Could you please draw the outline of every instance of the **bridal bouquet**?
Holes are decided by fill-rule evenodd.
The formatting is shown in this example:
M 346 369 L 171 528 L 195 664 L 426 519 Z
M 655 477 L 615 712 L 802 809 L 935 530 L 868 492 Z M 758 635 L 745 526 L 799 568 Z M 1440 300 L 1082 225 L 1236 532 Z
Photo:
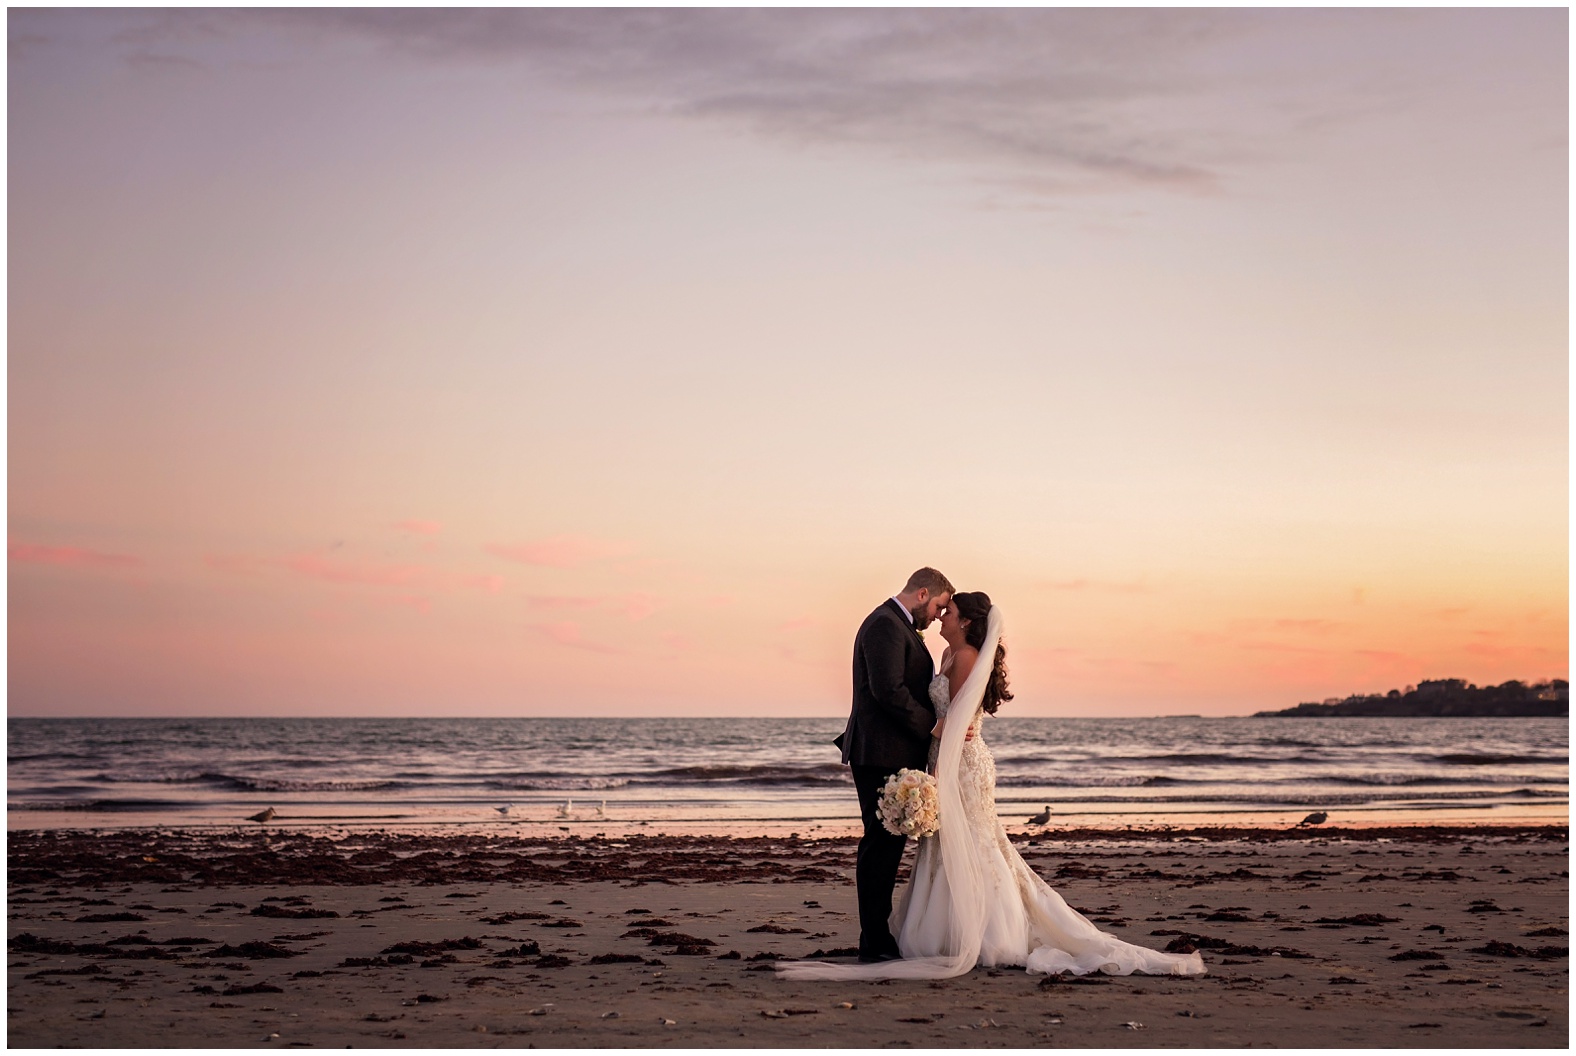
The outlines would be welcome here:
M 939 799 L 935 777 L 922 771 L 906 768 L 892 775 L 884 787 L 878 809 L 884 828 L 896 835 L 923 837 L 934 835 L 939 829 Z

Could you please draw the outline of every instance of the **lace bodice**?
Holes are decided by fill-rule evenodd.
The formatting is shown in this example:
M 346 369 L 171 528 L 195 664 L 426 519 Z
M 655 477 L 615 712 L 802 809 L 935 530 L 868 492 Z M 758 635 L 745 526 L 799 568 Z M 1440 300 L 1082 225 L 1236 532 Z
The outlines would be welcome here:
M 993 834 L 997 823 L 994 795 L 996 778 L 996 769 L 993 756 L 983 738 L 981 728 L 982 714 L 974 717 L 975 738 L 964 742 L 960 763 L 960 777 L 964 803 L 972 821 L 978 823 L 978 832 Z M 949 681 L 946 675 L 938 674 L 931 681 L 929 693 L 938 718 L 946 718 L 951 694 Z M 929 758 L 930 768 L 934 769 L 940 741 L 933 738 Z
M 930 700 L 935 709 L 938 719 L 945 718 L 948 712 L 951 694 L 951 689 L 948 676 L 944 674 L 936 674 L 931 682 L 929 692 Z M 982 715 L 976 715 L 974 722 L 977 741 Z
M 929 688 L 929 694 L 930 700 L 935 709 L 938 719 L 946 716 L 950 698 L 950 686 L 948 678 L 945 674 L 937 674 L 933 678 Z

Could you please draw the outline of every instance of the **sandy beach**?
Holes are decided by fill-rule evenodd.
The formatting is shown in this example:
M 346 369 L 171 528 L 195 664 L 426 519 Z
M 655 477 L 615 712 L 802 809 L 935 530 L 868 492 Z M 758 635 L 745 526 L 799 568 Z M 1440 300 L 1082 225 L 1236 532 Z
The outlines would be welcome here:
M 843 954 L 856 942 L 852 838 L 805 839 L 702 836 L 544 836 L 226 831 L 12 832 L 9 838 L 9 1036 L 11 1046 L 1012 1047 L 1567 1046 L 1568 829 L 1564 826 L 1399 826 L 1333 830 L 1236 829 L 1070 830 L 1015 837 L 1029 862 L 1103 927 L 1135 943 L 1201 949 L 1210 972 L 1202 978 L 1046 977 L 986 968 L 947 982 L 785 983 L 770 970 L 774 958 Z

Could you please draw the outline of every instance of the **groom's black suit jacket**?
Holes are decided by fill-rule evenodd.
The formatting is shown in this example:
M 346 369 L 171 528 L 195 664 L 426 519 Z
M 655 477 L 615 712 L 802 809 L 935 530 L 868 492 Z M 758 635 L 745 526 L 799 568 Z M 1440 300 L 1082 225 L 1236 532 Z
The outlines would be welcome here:
M 835 741 L 841 750 L 843 762 L 857 766 L 925 769 L 936 715 L 929 699 L 929 686 L 934 674 L 934 661 L 916 629 L 895 599 L 888 599 L 863 621 L 854 642 L 852 710 L 845 731 Z

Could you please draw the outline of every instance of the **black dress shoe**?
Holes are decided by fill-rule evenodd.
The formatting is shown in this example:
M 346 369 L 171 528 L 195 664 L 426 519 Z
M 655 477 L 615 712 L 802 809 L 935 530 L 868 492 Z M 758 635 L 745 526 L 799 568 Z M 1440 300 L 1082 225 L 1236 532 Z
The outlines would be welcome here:
M 890 953 L 882 953 L 878 954 L 861 954 L 858 959 L 859 963 L 867 964 L 872 963 L 878 963 L 903 959 L 900 954 Z

